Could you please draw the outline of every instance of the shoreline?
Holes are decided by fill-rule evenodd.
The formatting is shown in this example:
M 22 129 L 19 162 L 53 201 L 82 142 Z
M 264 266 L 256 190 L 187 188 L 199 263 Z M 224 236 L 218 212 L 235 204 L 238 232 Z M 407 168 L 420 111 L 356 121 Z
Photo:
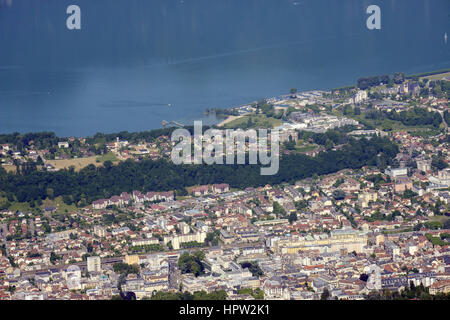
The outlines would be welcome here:
M 242 114 L 244 115 L 234 116 L 233 115 L 227 116 L 228 117 L 219 123 L 215 125 L 218 127 L 222 127 L 228 123 L 232 122 L 233 121 L 241 118 L 245 116 L 247 114 Z
M 405 74 L 405 79 L 412 80 L 410 79 L 417 78 L 421 79 L 428 78 L 431 80 L 435 80 L 436 76 L 443 75 L 445 80 L 450 81 L 450 68 L 446 68 L 448 69 L 443 69 L 419 73 L 411 74 L 409 75 Z M 84 135 L 58 136 L 55 132 L 47 130 L 37 131 L 19 131 L 15 130 L 11 132 L 0 132 L 0 136 L 11 135 L 17 132 L 21 135 L 41 133 L 47 132 L 48 133 L 54 133 L 56 137 L 62 139 L 66 139 L 74 137 L 78 139 L 83 138 L 91 138 L 96 134 L 88 135 Z M 109 133 L 105 132 L 96 132 L 99 133 L 108 135 L 111 134 L 118 134 L 121 132 L 125 131 L 129 133 L 150 132 L 158 130 L 163 130 L 171 127 L 169 126 L 165 127 L 161 126 L 145 130 L 138 130 L 134 131 L 122 130 L 118 129 L 114 132 Z M 229 115 L 224 119 L 222 120 L 216 117 L 217 123 L 211 125 L 221 127 L 234 120 L 241 118 L 248 114 L 243 114 L 238 116 Z M 349 85 L 335 88 L 321 89 L 314 89 L 321 91 L 326 91 L 345 90 L 357 88 L 357 84 L 353 85 Z M 250 104 L 248 103 L 243 104 L 243 105 L 225 108 L 223 108 L 227 110 L 244 106 Z M 266 97 L 262 99 L 270 99 L 290 95 L 288 94 L 271 97 Z M 307 91 L 298 91 L 297 95 L 298 94 L 309 92 L 315 90 L 309 90 Z M 189 127 L 191 125 L 184 125 L 185 127 Z M 449 77 L 445 77 L 448 73 Z

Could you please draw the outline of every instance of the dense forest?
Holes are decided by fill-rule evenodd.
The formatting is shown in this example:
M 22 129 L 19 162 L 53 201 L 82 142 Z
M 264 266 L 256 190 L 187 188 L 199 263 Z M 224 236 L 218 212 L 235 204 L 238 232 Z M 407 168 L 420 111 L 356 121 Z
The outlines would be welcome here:
M 68 139 L 64 137 L 57 137 L 55 133 L 53 132 L 24 133 L 14 132 L 15 133 L 4 134 L 0 134 L 0 144 L 8 144 L 15 145 L 20 152 L 26 146 L 34 145 L 38 150 L 45 149 L 50 149 L 58 146 L 58 142 Z M 103 133 L 96 133 L 94 136 L 86 138 L 86 143 L 90 145 L 105 143 L 115 141 L 117 137 L 124 140 L 135 143 L 137 142 L 144 141 L 149 142 L 163 135 L 170 136 L 177 127 L 166 127 L 168 128 L 155 129 L 150 131 L 134 132 L 123 131 L 115 133 L 111 133 L 107 134 Z M 193 126 L 186 126 L 184 128 L 193 133 Z M 209 126 L 203 126 L 203 131 L 204 131 L 210 128 Z
M 74 203 L 80 206 L 88 204 L 97 199 L 106 198 L 125 192 L 131 192 L 135 190 L 146 191 L 157 191 L 178 190 L 185 193 L 184 188 L 190 186 L 217 183 L 227 183 L 232 187 L 243 189 L 247 187 L 256 187 L 268 184 L 276 185 L 285 182 L 293 183 L 298 180 L 315 175 L 329 174 L 347 168 L 360 168 L 367 165 L 378 166 L 382 168 L 391 163 L 398 152 L 398 148 L 395 144 L 384 138 L 375 137 L 369 141 L 365 139 L 351 141 L 338 151 L 326 151 L 313 158 L 300 154 L 292 154 L 283 156 L 280 160 L 280 168 L 278 174 L 271 176 L 260 176 L 260 165 L 176 165 L 166 160 L 144 160 L 140 162 L 129 160 L 114 165 L 107 160 L 101 168 L 90 165 L 77 172 L 73 168 L 54 172 L 37 170 L 35 164 L 29 164 L 16 174 L 7 172 L 0 167 L 0 191 L 5 192 L 9 200 L 24 202 L 54 197 L 63 196 L 66 203 Z
M 394 73 L 392 80 L 389 75 L 374 76 L 368 77 L 359 78 L 357 81 L 357 87 L 362 90 L 365 90 L 371 87 L 375 87 L 380 85 L 383 84 L 391 84 L 393 83 L 398 84 L 402 84 L 405 80 L 405 74 L 401 72 L 398 72 Z
M 381 83 L 386 84 L 390 83 L 390 79 L 389 75 L 383 75 L 381 76 L 377 76 L 361 78 L 357 80 L 357 85 L 361 90 L 365 90 L 370 87 L 374 87 L 380 85 Z
M 432 93 L 436 96 L 440 98 L 450 98 L 450 81 L 438 80 L 434 81 L 430 81 L 429 85 Z
M 170 137 L 173 131 L 179 128 L 176 127 L 165 127 L 167 128 L 155 129 L 150 131 L 134 132 L 123 131 L 116 133 L 104 134 L 106 133 L 97 133 L 92 137 L 86 138 L 86 142 L 89 144 L 105 143 L 115 141 L 118 136 L 121 139 L 126 140 L 132 143 L 136 143 L 142 141 L 150 142 L 159 137 L 165 135 Z M 192 135 L 194 132 L 194 126 L 185 126 L 184 129 L 188 130 Z M 208 130 L 211 126 L 203 126 L 202 129 L 204 131 Z
M 49 132 L 29 133 L 21 134 L 17 132 L 9 134 L 0 134 L 0 144 L 11 144 L 17 146 L 18 151 L 22 151 L 23 148 L 32 144 L 38 149 L 49 149 L 58 145 L 58 142 L 61 141 L 53 132 Z
M 401 122 L 404 126 L 418 126 L 431 125 L 436 128 L 438 128 L 442 122 L 442 118 L 439 113 L 435 112 L 429 111 L 423 108 L 414 107 L 412 109 L 399 112 L 394 111 L 388 112 L 389 111 L 371 110 L 365 114 L 365 118 L 368 119 L 377 120 L 388 119 Z
M 298 137 L 300 138 L 298 139 L 309 140 L 319 145 L 325 146 L 330 144 L 333 145 L 339 145 L 343 144 L 348 143 L 350 138 L 347 133 L 357 129 L 355 126 L 346 126 L 344 127 L 329 130 L 323 133 L 319 133 L 308 131 L 300 131 Z

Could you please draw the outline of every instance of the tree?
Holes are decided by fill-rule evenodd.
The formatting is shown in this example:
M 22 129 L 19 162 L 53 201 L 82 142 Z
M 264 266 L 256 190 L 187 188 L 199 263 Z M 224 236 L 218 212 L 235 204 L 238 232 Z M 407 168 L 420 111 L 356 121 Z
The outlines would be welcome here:
M 120 262 L 113 264 L 113 268 L 114 272 L 118 273 L 125 276 L 131 273 L 138 274 L 139 272 L 139 267 L 136 265 L 130 265 L 126 263 Z
M 252 117 L 250 116 L 249 115 L 247 122 L 247 128 L 251 128 L 253 125 Z
M 329 290 L 326 288 L 325 287 L 321 295 L 321 300 L 328 300 L 330 296 Z
M 284 182 L 293 183 L 298 180 L 336 172 L 348 168 L 355 169 L 376 164 L 376 160 L 379 154 L 383 156 L 389 166 L 398 152 L 398 147 L 387 138 L 373 137 L 369 142 L 364 138 L 357 140 L 347 136 L 343 133 L 309 134 L 307 137 L 326 145 L 327 139 L 343 145 L 339 150 L 322 152 L 315 157 L 309 157 L 303 154 L 293 153 L 281 156 L 278 174 L 271 176 L 261 176 L 260 170 L 263 165 L 175 165 L 170 161 L 163 159 L 154 161 L 149 159 L 138 162 L 129 159 L 109 168 L 101 166 L 97 167 L 92 164 L 78 171 L 72 171 L 64 169 L 55 172 L 43 171 L 30 171 L 23 174 L 7 173 L 0 174 L 0 185 L 4 194 L 9 194 L 20 202 L 28 202 L 34 200 L 66 196 L 65 200 L 69 203 L 69 198 L 78 205 L 84 203 L 89 204 L 98 199 L 107 199 L 114 195 L 119 195 L 125 191 L 142 190 L 143 192 L 176 190 L 191 186 L 218 183 L 228 183 L 232 188 L 244 189 L 248 187 L 257 187 L 269 184 L 276 185 Z
M 67 195 L 63 195 L 63 202 L 68 205 L 71 205 L 73 202 L 71 196 Z
M 346 193 L 342 190 L 334 190 L 333 193 L 333 198 L 336 200 L 341 200 L 345 199 L 346 195 Z
M 284 147 L 288 150 L 295 150 L 296 145 L 295 141 L 290 139 L 290 140 L 283 143 Z
M 54 199 L 54 189 L 52 188 L 47 188 L 47 194 L 49 199 L 52 200 Z
M 207 233 L 205 241 L 205 243 L 210 245 L 213 246 L 217 246 L 219 243 L 219 232 L 218 230 L 215 232 L 211 232 Z
M 436 170 L 442 170 L 448 167 L 448 165 L 445 161 L 445 158 L 442 156 L 438 156 L 440 155 L 432 157 L 432 161 L 431 166 Z
M 276 201 L 274 201 L 273 204 L 273 213 L 284 216 L 286 215 L 286 213 L 283 207 Z
M 368 278 L 369 278 L 367 274 L 361 274 L 359 279 L 362 281 L 367 282 Z
M 393 80 L 395 84 L 402 84 L 405 80 L 405 74 L 401 72 L 396 72 L 395 74 L 394 72 L 394 76 Z
M 36 164 L 39 165 L 44 165 L 44 163 L 40 155 L 37 157 Z
M 245 269 L 247 267 L 254 277 L 258 277 L 263 275 L 264 274 L 263 272 L 256 261 L 251 262 L 247 261 L 241 263 L 241 267 Z
M 56 264 L 56 261 L 61 260 L 62 260 L 62 257 L 58 255 L 54 252 L 52 251 L 50 255 L 50 260 L 52 264 Z
M 291 224 L 296 221 L 298 220 L 297 214 L 296 212 L 292 212 L 291 214 L 290 212 L 289 218 L 289 220 L 288 218 L 290 224 Z
M 201 261 L 205 258 L 203 251 L 198 251 L 191 255 L 190 256 L 189 252 L 185 252 L 180 256 L 178 261 L 178 265 L 182 273 L 193 273 L 197 278 L 204 270 L 204 266 Z

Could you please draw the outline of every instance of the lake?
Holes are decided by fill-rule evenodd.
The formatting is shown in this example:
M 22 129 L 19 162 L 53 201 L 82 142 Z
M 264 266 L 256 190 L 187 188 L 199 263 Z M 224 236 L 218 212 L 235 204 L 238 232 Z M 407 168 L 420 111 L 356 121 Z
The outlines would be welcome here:
M 354 84 L 358 77 L 393 73 L 399 71 L 411 74 L 450 67 L 450 43 L 444 42 L 444 33 L 450 34 L 450 0 L 370 0 L 117 0 L 0 0 L 0 133 L 53 131 L 60 136 L 87 136 L 97 132 L 142 131 L 161 127 L 163 120 L 192 124 L 193 120 L 203 120 L 206 125 L 217 122 L 214 116 L 205 117 L 206 108 L 226 108 L 288 93 L 291 87 L 302 91 L 331 88 Z M 368 30 L 366 8 L 373 4 L 381 6 L 382 30 Z M 81 30 L 70 30 L 66 27 L 67 7 L 75 3 L 81 8 Z

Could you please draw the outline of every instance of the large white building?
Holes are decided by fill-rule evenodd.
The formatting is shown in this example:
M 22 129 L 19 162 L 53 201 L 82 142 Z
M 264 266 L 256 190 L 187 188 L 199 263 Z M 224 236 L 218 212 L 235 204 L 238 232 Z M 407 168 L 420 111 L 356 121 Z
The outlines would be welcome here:
M 87 271 L 90 272 L 101 272 L 101 260 L 99 256 L 92 256 L 87 258 Z
M 359 104 L 363 102 L 368 99 L 368 95 L 367 91 L 363 90 L 359 90 L 351 100 L 351 103 L 355 104 Z
M 385 170 L 385 174 L 391 177 L 391 178 L 395 178 L 401 176 L 406 176 L 408 172 L 407 168 L 405 167 L 403 168 L 388 168 Z
M 190 242 L 194 242 L 202 243 L 205 241 L 206 237 L 206 232 L 201 231 L 199 232 L 189 234 L 172 236 L 164 237 L 164 243 L 166 244 L 169 242 L 173 243 L 172 244 L 173 249 L 177 250 L 180 249 L 182 243 Z
M 439 171 L 437 176 L 438 177 L 434 176 L 429 177 L 429 181 L 434 184 L 439 188 L 445 188 L 450 187 L 450 168 L 449 168 Z

